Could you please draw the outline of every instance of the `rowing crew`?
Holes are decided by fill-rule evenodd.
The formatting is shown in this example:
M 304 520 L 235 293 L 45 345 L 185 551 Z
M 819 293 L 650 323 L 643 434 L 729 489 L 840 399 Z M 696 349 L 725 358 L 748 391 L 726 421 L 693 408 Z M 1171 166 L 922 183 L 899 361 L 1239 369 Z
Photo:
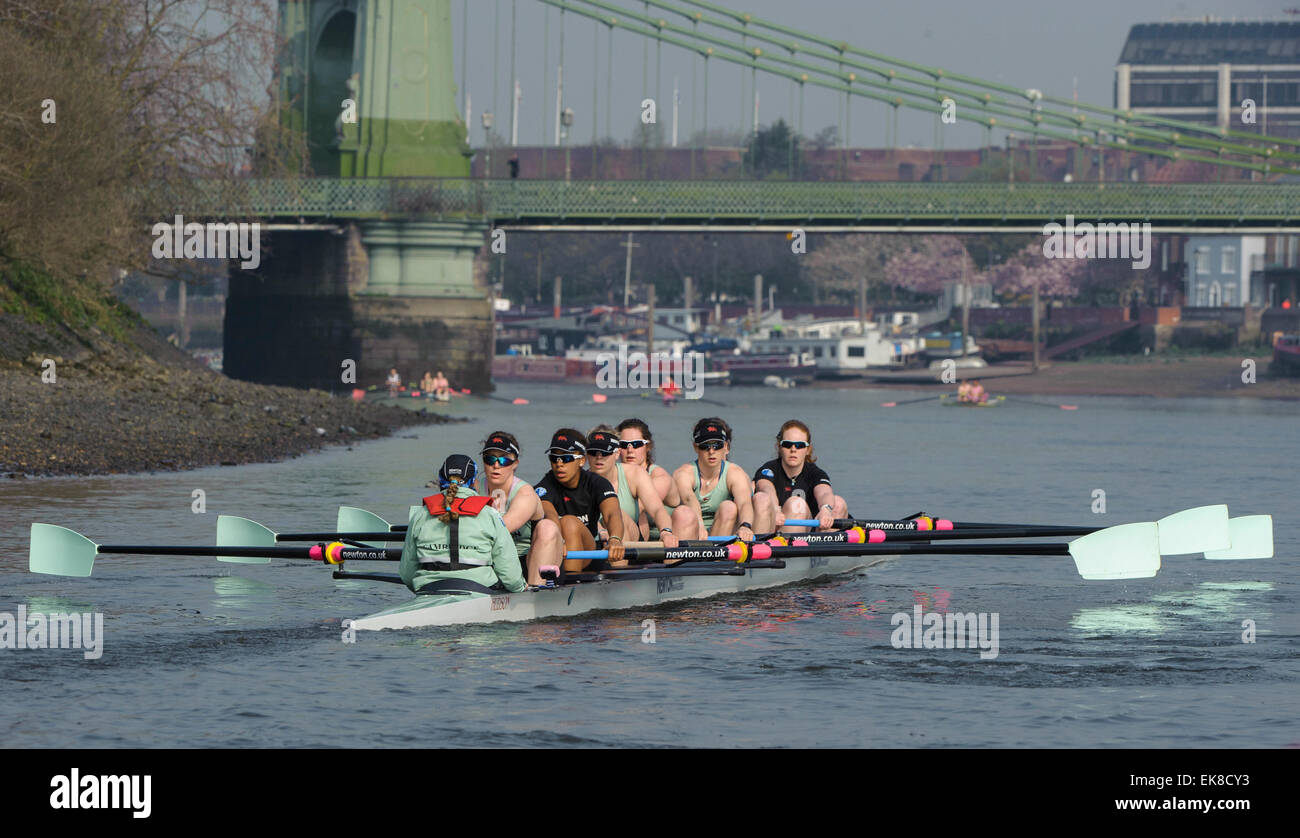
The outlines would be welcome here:
M 654 462 L 653 438 L 646 422 L 632 417 L 611 428 L 602 424 L 586 434 L 568 427 L 555 431 L 546 452 L 551 468 L 533 487 L 516 476 L 522 449 L 513 434 L 495 431 L 483 442 L 484 494 L 475 491 L 478 468 L 473 458 L 458 454 L 447 458 L 438 474 L 440 493 L 423 499 L 423 505 L 412 507 L 400 568 L 402 579 L 414 591 L 449 577 L 514 591 L 545 584 L 541 569 L 552 565 L 570 573 L 625 566 L 624 541 L 659 541 L 666 549 L 678 546 L 678 541 L 730 535 L 751 542 L 756 532 L 801 531 L 807 528 L 785 526 L 785 520 L 816 518 L 820 529 L 831 530 L 835 519 L 849 517 L 845 501 L 833 491 L 828 474 L 816 465 L 810 429 L 797 419 L 784 422 L 776 436 L 776 457 L 760 466 L 751 477 L 727 458 L 735 435 L 728 424 L 716 417 L 699 420 L 691 431 L 696 457 L 671 473 Z M 568 551 L 596 549 L 599 543 L 609 552 L 606 560 L 565 560 Z

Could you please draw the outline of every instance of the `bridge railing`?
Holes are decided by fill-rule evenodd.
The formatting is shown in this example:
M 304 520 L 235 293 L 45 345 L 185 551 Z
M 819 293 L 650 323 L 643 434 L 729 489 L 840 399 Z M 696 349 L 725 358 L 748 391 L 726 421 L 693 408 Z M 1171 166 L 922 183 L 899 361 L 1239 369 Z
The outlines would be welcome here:
M 455 178 L 304 178 L 276 180 L 251 180 L 203 186 L 189 212 L 209 216 L 249 215 L 262 218 L 467 218 L 491 220 L 560 221 L 720 221 L 738 223 L 796 223 L 802 220 L 851 224 L 880 221 L 996 224 L 1074 220 L 1115 222 L 1176 221 L 1230 225 L 1265 222 L 1291 224 L 1300 214 L 1300 184 L 1005 184 L 790 182 L 740 181 L 594 181 L 494 180 Z

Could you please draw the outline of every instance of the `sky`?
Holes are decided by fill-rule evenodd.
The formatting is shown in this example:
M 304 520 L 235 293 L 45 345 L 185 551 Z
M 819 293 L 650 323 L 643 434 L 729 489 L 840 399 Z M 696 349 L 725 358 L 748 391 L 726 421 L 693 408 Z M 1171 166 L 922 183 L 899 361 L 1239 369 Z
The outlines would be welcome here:
M 1067 98 L 1072 96 L 1076 77 L 1079 100 L 1106 106 L 1113 105 L 1114 68 L 1130 28 L 1135 24 L 1214 17 L 1224 21 L 1300 20 L 1282 10 L 1300 6 L 1299 0 L 993 0 L 720 0 L 718 4 L 784 25 L 905 60 Z M 451 0 L 457 78 L 464 60 L 468 92 L 472 100 L 472 142 L 483 142 L 482 111 L 493 110 L 496 130 L 509 143 L 510 117 L 511 14 L 515 16 L 515 75 L 520 81 L 519 144 L 554 143 L 554 118 L 543 131 L 543 117 L 554 112 L 559 58 L 559 9 L 549 9 L 549 39 L 545 37 L 547 6 L 535 0 Z M 606 77 L 608 42 L 603 25 L 593 68 L 593 21 L 565 13 L 565 105 L 576 113 L 570 142 L 584 145 L 592 140 L 593 76 L 598 82 L 597 134 L 606 136 Z M 703 127 L 702 60 L 674 46 L 662 47 L 658 119 L 670 139 L 672 91 L 675 77 L 680 90 L 678 141 L 684 145 L 693 127 Z M 630 138 L 640 115 L 644 39 L 615 30 L 609 134 L 623 142 Z M 741 127 L 741 67 L 713 60 L 709 74 L 709 127 Z M 855 98 L 851 119 L 851 146 L 885 146 L 887 105 Z M 759 74 L 759 124 L 791 117 L 791 82 Z M 804 133 L 810 136 L 836 121 L 842 95 L 809 87 L 804 99 Z M 900 119 L 899 146 L 931 147 L 934 139 L 934 117 L 904 110 Z M 960 124 L 945 129 L 945 148 L 975 147 L 983 141 L 980 127 Z M 648 95 L 655 97 L 655 48 L 648 50 Z M 460 45 L 466 7 L 468 11 L 468 51 Z M 493 32 L 498 8 L 500 17 L 494 63 Z M 1004 143 L 1006 134 L 997 131 L 993 142 Z M 697 73 L 695 97 L 691 92 L 693 72 Z M 683 20 L 658 12 L 673 23 Z M 463 116 L 466 97 L 458 97 Z M 541 88 L 544 65 L 548 84 Z

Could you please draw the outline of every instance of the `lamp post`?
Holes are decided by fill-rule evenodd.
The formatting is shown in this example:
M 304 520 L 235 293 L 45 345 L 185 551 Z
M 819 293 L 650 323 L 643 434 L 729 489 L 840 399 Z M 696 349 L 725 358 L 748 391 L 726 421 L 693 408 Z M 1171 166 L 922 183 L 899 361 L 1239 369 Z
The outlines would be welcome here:
M 565 180 L 567 184 L 571 179 L 570 150 L 567 143 L 569 131 L 574 122 L 574 111 L 570 108 L 565 108 L 561 115 L 561 122 L 563 129 L 561 136 L 565 146 Z
M 485 134 L 485 166 L 484 175 L 485 179 L 490 178 L 491 174 L 491 146 L 490 133 L 494 120 L 493 114 L 489 111 L 485 111 L 481 117 L 481 121 Z

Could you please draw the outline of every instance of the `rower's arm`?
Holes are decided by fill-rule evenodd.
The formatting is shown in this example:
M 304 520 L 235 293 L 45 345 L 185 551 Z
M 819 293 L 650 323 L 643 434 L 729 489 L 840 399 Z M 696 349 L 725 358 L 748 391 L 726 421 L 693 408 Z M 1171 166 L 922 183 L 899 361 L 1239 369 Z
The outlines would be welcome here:
M 680 496 L 672 476 L 665 468 L 650 473 L 650 478 L 655 488 L 657 497 L 661 498 L 661 502 L 668 507 L 675 507 L 681 504 Z
M 692 509 L 697 518 L 702 518 L 702 511 L 693 486 L 693 470 L 687 466 L 683 466 L 676 471 L 673 476 L 674 484 L 679 494 L 680 505 L 685 505 Z
M 832 487 L 826 483 L 820 483 L 814 486 L 814 495 L 817 505 L 817 509 L 813 510 L 815 515 L 824 505 L 834 505 L 834 492 Z
M 751 523 L 751 534 L 754 511 L 752 493 L 752 485 L 747 475 L 739 469 L 728 469 L 728 485 L 731 496 L 736 500 L 739 518 L 738 524 L 746 522 Z
M 503 520 L 497 512 L 489 508 L 479 514 L 489 517 L 493 537 L 492 560 L 492 567 L 503 586 L 510 592 L 519 592 L 525 590 L 527 586 L 522 571 L 521 564 L 516 547 Z
M 517 491 L 514 499 L 502 513 L 503 521 L 508 531 L 513 533 L 530 521 L 534 519 L 539 501 L 531 486 L 524 485 Z
M 600 511 L 603 522 L 610 539 L 607 549 L 609 553 L 609 560 L 611 564 L 623 563 L 624 536 L 622 511 L 617 496 L 604 499 L 600 505 Z
M 544 517 L 552 521 L 558 527 L 560 524 L 560 519 L 556 510 L 552 503 L 543 499 L 539 498 L 539 505 Z
M 413 580 L 419 565 L 416 544 L 416 538 L 419 523 L 421 508 L 412 506 L 408 514 L 408 526 L 399 565 L 399 576 L 406 585 L 413 590 Z
M 660 499 L 652 478 L 643 472 L 638 477 L 636 491 L 636 497 L 649 519 L 654 521 L 657 527 L 661 530 L 666 528 L 671 530 L 672 516 L 665 508 Z

